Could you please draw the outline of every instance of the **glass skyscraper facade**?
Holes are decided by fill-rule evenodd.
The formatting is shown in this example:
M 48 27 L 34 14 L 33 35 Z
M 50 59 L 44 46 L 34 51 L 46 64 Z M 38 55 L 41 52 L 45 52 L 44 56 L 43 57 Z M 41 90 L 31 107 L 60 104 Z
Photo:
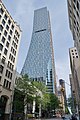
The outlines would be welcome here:
M 55 68 L 54 60 L 53 45 L 52 41 L 51 28 L 50 21 L 49 12 L 45 6 L 44 8 L 38 9 L 34 11 L 34 15 L 33 28 L 32 36 L 30 45 L 28 53 L 23 67 L 21 73 L 22 75 L 27 74 L 28 74 L 28 76 L 34 80 L 38 81 L 42 81 L 43 82 L 47 85 L 48 89 L 48 92 L 54 92 L 55 94 L 55 90 L 56 86 L 55 88 L 56 84 L 55 86 L 56 81 Z

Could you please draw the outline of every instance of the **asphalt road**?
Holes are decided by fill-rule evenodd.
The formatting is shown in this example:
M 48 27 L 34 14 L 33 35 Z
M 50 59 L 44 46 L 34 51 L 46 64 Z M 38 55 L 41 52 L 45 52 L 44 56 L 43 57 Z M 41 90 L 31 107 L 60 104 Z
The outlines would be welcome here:
M 52 118 L 50 119 L 35 119 L 38 120 L 64 120 L 60 118 Z

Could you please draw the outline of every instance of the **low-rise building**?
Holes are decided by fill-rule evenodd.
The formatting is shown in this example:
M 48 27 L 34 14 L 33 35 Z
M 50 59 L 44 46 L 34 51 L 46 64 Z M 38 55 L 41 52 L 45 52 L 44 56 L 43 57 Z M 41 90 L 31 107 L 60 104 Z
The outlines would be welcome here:
M 20 42 L 21 36 L 21 30 L 19 26 L 17 24 L 13 19 L 4 5 L 1 0 L 0 1 L 0 110 L 1 108 L 0 115 L 0 120 L 7 119 L 5 120 L 9 120 L 10 114 L 11 116 L 11 112 L 12 104 L 13 94 L 15 79 L 15 73 L 17 61 L 18 54 Z

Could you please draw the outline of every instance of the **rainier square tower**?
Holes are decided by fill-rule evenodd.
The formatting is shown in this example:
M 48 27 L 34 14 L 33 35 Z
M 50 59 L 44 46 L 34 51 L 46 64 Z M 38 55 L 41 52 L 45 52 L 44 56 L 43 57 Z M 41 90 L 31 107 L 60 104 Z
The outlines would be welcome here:
M 45 83 L 45 84 L 48 88 L 48 92 L 56 93 L 56 77 L 55 70 L 54 57 L 53 46 L 52 39 L 51 28 L 50 21 L 49 10 L 48 12 L 47 7 L 43 7 L 45 8 L 38 9 L 34 11 L 34 15 L 33 28 L 32 36 L 30 45 L 26 59 L 23 67 L 21 73 L 22 75 L 27 74 L 28 74 L 29 77 L 36 81 L 41 81 Z

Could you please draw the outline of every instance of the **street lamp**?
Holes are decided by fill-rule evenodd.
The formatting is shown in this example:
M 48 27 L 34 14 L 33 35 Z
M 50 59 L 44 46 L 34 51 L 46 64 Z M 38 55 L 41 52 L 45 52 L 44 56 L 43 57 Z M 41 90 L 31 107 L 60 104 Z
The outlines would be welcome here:
M 73 91 L 71 90 L 72 101 L 73 111 L 74 113 L 75 111 L 74 99 Z M 71 87 L 72 90 L 72 85 L 68 84 L 70 83 L 65 82 L 67 85 Z

